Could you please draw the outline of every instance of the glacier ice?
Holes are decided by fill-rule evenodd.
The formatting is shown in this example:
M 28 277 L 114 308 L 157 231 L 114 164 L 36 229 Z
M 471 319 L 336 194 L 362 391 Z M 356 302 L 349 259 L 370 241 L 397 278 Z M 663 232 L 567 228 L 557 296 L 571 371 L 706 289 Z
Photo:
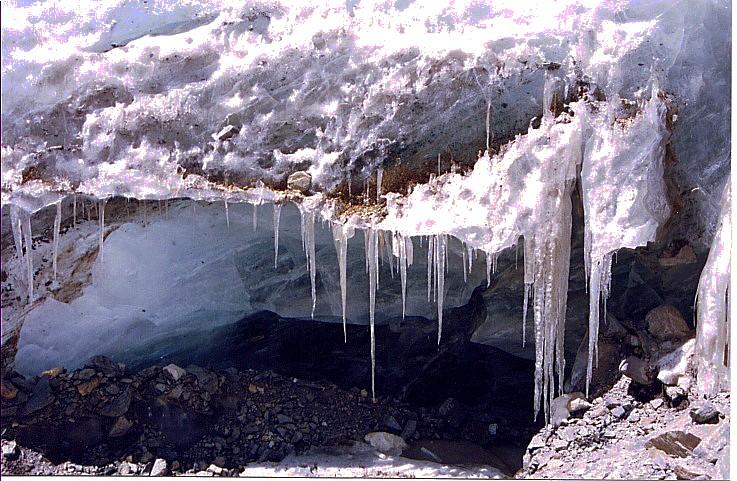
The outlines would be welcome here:
M 729 350 L 730 335 L 731 283 L 731 251 L 732 245 L 731 186 L 728 180 L 723 193 L 720 220 L 706 264 L 700 277 L 696 301 L 696 354 L 697 387 L 702 394 L 712 395 L 721 390 L 728 390 L 730 383 L 730 360 L 731 354 Z

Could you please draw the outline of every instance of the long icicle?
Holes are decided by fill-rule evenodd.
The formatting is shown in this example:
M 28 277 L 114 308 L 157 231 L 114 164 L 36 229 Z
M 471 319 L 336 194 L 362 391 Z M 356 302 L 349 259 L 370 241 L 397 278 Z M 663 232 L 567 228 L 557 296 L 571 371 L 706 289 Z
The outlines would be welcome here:
M 53 269 L 53 281 L 56 281 L 57 275 L 57 261 L 58 255 L 59 237 L 61 220 L 62 210 L 62 204 L 61 200 L 56 203 L 56 213 L 54 222 L 52 263 Z
M 278 263 L 279 236 L 280 217 L 282 205 L 276 202 L 273 204 L 274 234 L 274 266 L 276 270 Z
M 353 232 L 352 227 L 341 224 L 335 224 L 333 227 L 333 235 L 336 247 L 336 252 L 338 257 L 341 295 L 342 318 L 344 337 L 344 343 L 347 343 L 347 318 L 346 314 L 347 308 L 347 248 L 348 234 L 347 230 L 349 230 L 352 238 Z
M 447 238 L 445 234 L 441 234 L 437 236 L 435 243 L 436 259 L 435 265 L 436 277 L 436 293 L 438 317 L 438 345 L 440 344 L 442 332 L 443 315 L 444 293 L 445 268 L 446 260 L 445 256 L 446 252 Z
M 230 228 L 229 215 L 229 209 L 227 200 L 224 199 L 224 207 L 226 220 L 226 224 L 229 231 Z
M 104 235 L 105 213 L 105 205 L 108 199 L 100 199 L 98 205 L 99 227 L 99 248 L 100 260 L 102 261 L 104 257 L 103 245 L 104 241 Z
M 371 227 L 366 229 L 365 234 L 368 239 L 368 250 L 366 254 L 369 259 L 369 311 L 371 362 L 371 384 L 372 400 L 376 403 L 375 388 L 375 306 L 377 282 L 378 262 L 378 237 L 374 229 Z
M 310 278 L 311 287 L 312 307 L 311 316 L 313 319 L 316 306 L 316 292 L 315 287 L 316 271 L 315 248 L 315 235 L 314 231 L 315 215 L 314 211 L 300 207 L 302 222 L 303 244 L 305 250 Z
M 34 283 L 33 279 L 34 277 L 32 255 L 32 248 L 33 242 L 32 242 L 31 219 L 31 213 L 24 213 L 23 220 L 23 234 L 25 246 L 25 252 L 27 272 L 27 279 L 28 299 L 29 305 L 34 299 Z
M 428 238 L 427 266 L 427 298 L 428 302 L 431 302 L 432 278 L 433 276 L 433 268 L 434 236 L 430 235 Z
M 73 196 L 73 227 L 76 227 L 77 217 L 77 196 L 75 193 Z
M 406 245 L 407 238 L 405 238 L 398 233 L 395 244 L 398 246 L 399 252 L 399 265 L 401 285 L 402 301 L 402 318 L 405 319 L 406 309 L 406 296 L 407 274 L 407 243 Z
M 252 223 L 253 221 L 253 227 L 254 233 L 257 229 L 257 210 L 258 204 L 253 203 L 253 218 Z

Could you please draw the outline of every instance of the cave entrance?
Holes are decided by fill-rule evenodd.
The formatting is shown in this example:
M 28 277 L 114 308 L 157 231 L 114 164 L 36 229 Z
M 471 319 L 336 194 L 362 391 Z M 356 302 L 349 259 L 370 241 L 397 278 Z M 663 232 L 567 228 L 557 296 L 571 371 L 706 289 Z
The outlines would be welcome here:
M 349 243 L 349 317 L 345 340 L 339 313 L 339 286 L 335 248 L 329 229 L 316 223 L 316 319 L 284 315 L 290 313 L 310 313 L 310 277 L 305 265 L 298 210 L 292 206 L 281 212 L 279 251 L 275 266 L 273 214 L 269 206 L 230 205 L 181 202 L 168 206 L 139 204 L 130 218 L 124 215 L 132 206 L 110 201 L 106 219 L 119 219 L 105 239 L 104 260 L 92 266 L 92 286 L 78 299 L 43 311 L 23 328 L 18 357 L 27 368 L 67 367 L 67 373 L 32 378 L 26 399 L 49 393 L 53 402 L 31 412 L 21 404 L 13 415 L 31 421 L 30 427 L 12 428 L 20 441 L 40 450 L 52 460 L 99 464 L 131 455 L 135 461 L 160 456 L 193 466 L 205 459 L 234 467 L 256 461 L 278 461 L 291 454 L 363 441 L 367 432 L 382 431 L 401 436 L 408 444 L 402 454 L 413 459 L 460 465 L 492 465 L 511 475 L 521 466 L 524 449 L 542 423 L 533 421 L 534 362 L 471 340 L 484 308 L 485 265 L 480 258 L 471 272 L 463 273 L 463 246 L 455 238 L 449 241 L 443 335 L 438 345 L 436 318 L 412 312 L 432 313 L 436 305 L 427 301 L 426 274 L 427 245 L 415 243 L 415 265 L 408 271 L 407 315 L 402 317 L 398 274 L 392 275 L 388 249 L 382 251 L 376 309 L 376 402 L 371 399 L 370 337 L 367 322 L 367 281 L 360 233 Z M 56 344 L 34 334 L 48 330 L 50 319 L 65 325 Z M 271 306 L 231 320 L 243 306 Z M 80 351 L 64 359 L 54 356 L 71 345 Z M 89 361 L 91 355 L 106 354 L 112 361 Z M 166 265 L 176 265 L 166 276 L 156 274 Z M 124 373 L 114 367 L 118 361 L 127 364 Z M 88 309 L 76 311 L 75 302 Z

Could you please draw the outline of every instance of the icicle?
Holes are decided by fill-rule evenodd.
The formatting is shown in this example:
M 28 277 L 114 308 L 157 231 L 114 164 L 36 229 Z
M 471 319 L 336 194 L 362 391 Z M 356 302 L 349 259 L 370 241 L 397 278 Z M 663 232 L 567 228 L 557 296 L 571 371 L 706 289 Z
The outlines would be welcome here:
M 30 304 L 34 299 L 34 277 L 32 255 L 32 248 L 33 242 L 32 242 L 31 219 L 31 213 L 25 213 L 23 220 L 23 227 L 22 231 L 24 239 L 27 274 L 28 303 Z
M 491 280 L 492 264 L 492 255 L 488 252 L 486 252 L 486 273 L 487 287 L 490 287 Z
M 369 268 L 370 262 L 368 255 L 369 251 L 369 237 L 368 232 L 364 230 L 364 251 L 366 259 L 366 270 L 367 274 L 369 272 Z
M 307 258 L 307 263 L 310 276 L 312 303 L 312 308 L 311 317 L 314 318 L 314 313 L 316 305 L 315 276 L 316 278 L 315 241 L 314 225 L 315 217 L 315 211 L 306 209 L 300 206 L 301 220 L 301 226 L 303 241 L 303 245 Z
M 462 257 L 462 267 L 464 284 L 468 283 L 467 282 L 467 257 L 466 246 L 465 246 L 462 241 L 461 245 Z
M 730 338 L 731 281 L 730 277 L 731 271 L 732 228 L 731 215 L 731 178 L 728 178 L 722 195 L 719 221 L 707 260 L 700 277 L 695 302 L 697 320 L 696 325 L 695 361 L 697 373 L 697 388 L 700 393 L 711 397 L 721 390 L 730 390 L 730 365 L 731 353 Z
M 427 298 L 428 302 L 431 302 L 432 278 L 433 268 L 434 236 L 428 236 L 428 242 L 427 265 Z
M 468 248 L 468 272 L 471 273 L 472 271 L 473 265 L 473 261 L 476 255 L 476 250 L 474 249 L 469 245 Z
M 368 249 L 366 253 L 370 265 L 369 272 L 369 314 L 370 328 L 371 350 L 371 386 L 372 398 L 374 402 L 376 401 L 375 390 L 375 306 L 377 282 L 378 264 L 378 237 L 374 229 L 371 227 L 366 229 L 365 234 L 368 239 Z
M 279 234 L 280 216 L 282 205 L 277 203 L 273 203 L 274 235 L 274 255 L 275 257 L 274 264 L 276 270 L 278 263 Z
M 606 302 L 609 292 L 609 286 L 611 278 L 611 269 L 612 255 L 611 253 L 600 259 L 592 259 L 589 273 L 590 277 L 588 281 L 589 287 L 589 327 L 588 350 L 586 385 L 586 395 L 588 398 L 589 392 L 589 388 L 592 377 L 593 366 L 598 360 L 598 335 L 600 320 L 600 306 L 603 302 L 603 317 L 606 318 Z
M 20 210 L 16 205 L 11 204 L 10 211 L 10 215 L 11 225 L 16 253 L 18 260 L 22 260 L 23 256 L 23 250 L 22 227 Z
M 392 280 L 394 277 L 394 266 L 393 257 L 394 257 L 392 252 L 393 248 L 391 241 L 391 236 L 386 233 L 388 232 L 384 231 L 382 233 L 382 238 L 386 253 L 389 261 L 390 272 Z
M 229 231 L 230 224 L 229 219 L 229 211 L 228 204 L 227 200 L 224 199 L 224 208 L 225 210 L 226 224 Z
M 523 314 L 522 333 L 522 347 L 525 347 L 526 339 L 526 324 L 528 309 L 528 303 L 530 291 L 530 284 L 525 283 L 524 286 Z
M 383 173 L 384 173 L 383 169 L 379 168 L 377 174 L 377 188 L 376 199 L 377 203 L 379 203 L 381 199 L 382 189 Z
M 254 233 L 257 229 L 257 209 L 258 205 L 257 204 L 253 204 L 253 227 Z M 314 215 L 313 218 L 314 220 Z
M 445 271 L 447 238 L 445 234 L 439 234 L 435 240 L 435 253 L 436 293 L 438 316 L 438 346 L 440 343 L 442 332 L 443 311 L 444 297 L 444 287 Z
M 56 214 L 54 222 L 53 241 L 52 265 L 53 267 L 53 281 L 56 281 L 57 275 L 57 259 L 58 255 L 59 235 L 61 221 L 62 209 L 61 199 L 60 201 L 56 203 Z
M 406 313 L 406 297 L 407 275 L 407 240 L 411 245 L 411 238 L 405 238 L 398 234 L 397 243 L 400 255 L 399 258 L 399 265 L 401 285 L 402 301 L 402 317 L 404 320 Z
M 489 154 L 490 156 L 490 135 L 491 131 L 490 124 L 491 102 L 487 100 L 486 119 L 486 150 Z
M 104 254 L 103 250 L 104 234 L 105 212 L 105 205 L 107 201 L 106 199 L 101 199 L 98 203 L 99 229 L 99 248 L 100 260 L 102 261 Z
M 344 342 L 347 342 L 347 322 L 346 318 L 347 296 L 347 252 L 348 238 L 353 236 L 353 228 L 347 225 L 335 224 L 332 229 L 338 257 L 341 293 L 342 317 L 344 337 Z
M 76 227 L 77 215 L 77 196 L 75 193 L 73 196 L 73 227 Z

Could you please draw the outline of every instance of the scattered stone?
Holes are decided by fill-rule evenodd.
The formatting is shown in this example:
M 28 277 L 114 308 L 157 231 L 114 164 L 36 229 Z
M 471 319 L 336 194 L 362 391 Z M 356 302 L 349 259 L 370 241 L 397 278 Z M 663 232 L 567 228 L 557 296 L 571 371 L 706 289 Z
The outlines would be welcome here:
M 655 378 L 653 370 L 647 362 L 635 356 L 629 356 L 619 364 L 619 371 L 630 378 L 634 382 L 643 385 L 648 385 L 652 384 Z
M 650 402 L 651 407 L 656 410 L 660 408 L 664 403 L 663 399 L 661 398 L 654 398 L 656 399 L 652 399 Z
M 590 412 L 589 410 L 589 415 L 593 418 L 598 418 L 606 415 L 609 411 L 605 406 L 601 405 L 594 407 Z
M 206 471 L 213 474 L 214 475 L 221 475 L 223 471 L 223 468 L 215 464 L 211 464 L 207 469 Z
M 167 462 L 163 459 L 157 458 L 154 462 L 150 472 L 150 476 L 167 476 L 168 472 Z
M 490 435 L 495 437 L 498 431 L 498 425 L 495 423 L 490 423 L 488 426 L 487 430 L 489 434 Z
M 7 400 L 11 400 L 15 399 L 18 393 L 18 389 L 9 382 L 2 380 L 0 383 L 0 394 L 2 398 Z
M 640 415 L 635 411 L 631 411 L 626 420 L 632 423 L 635 423 L 640 421 Z
M 51 390 L 48 378 L 42 377 L 35 385 L 29 399 L 20 414 L 28 415 L 44 408 L 49 405 L 55 400 Z
M 292 423 L 293 419 L 289 416 L 282 414 L 277 414 L 277 420 L 279 424 L 283 424 Z
M 645 318 L 648 328 L 649 333 L 659 340 L 681 340 L 685 339 L 689 336 L 690 332 L 688 325 L 678 309 L 671 305 L 661 305 L 649 311 Z
M 676 385 L 681 377 L 685 376 L 687 368 L 694 351 L 695 339 L 691 339 L 673 351 L 660 358 L 657 362 L 659 369 L 657 378 L 664 384 L 669 385 Z
M 230 139 L 238 133 L 238 129 L 232 125 L 227 125 L 222 129 L 214 135 L 214 138 L 219 141 L 224 141 Z
M 661 434 L 647 441 L 646 447 L 653 447 L 670 455 L 668 456 L 686 458 L 699 444 L 702 440 L 693 434 L 684 432 L 679 430 L 675 430 Z
M 257 393 L 258 391 L 258 389 L 256 385 L 254 384 L 249 384 L 248 389 L 249 392 L 253 394 Z
M 719 422 L 719 411 L 714 407 L 712 403 L 706 401 L 690 408 L 689 414 L 694 423 L 701 424 L 715 424 Z
M 395 432 L 401 432 L 403 427 L 399 424 L 394 416 L 390 415 L 385 415 L 382 421 L 383 426 L 389 430 Z
M 581 397 L 575 397 L 570 400 L 568 407 L 571 414 L 576 414 L 587 410 L 591 408 L 592 404 L 587 401 L 581 393 Z
M 288 189 L 292 190 L 296 190 L 304 194 L 309 191 L 311 187 L 312 179 L 311 174 L 305 171 L 298 171 L 289 175 L 287 181 L 287 185 Z
M 56 367 L 51 369 L 43 371 L 41 375 L 51 379 L 56 377 L 60 374 L 64 372 L 64 369 L 61 367 Z
M 20 449 L 14 441 L 10 441 L 12 442 L 3 443 L 2 448 L 2 456 L 3 460 L 11 461 L 17 459 L 20 455 Z
M 100 414 L 107 417 L 119 417 L 124 415 L 129 408 L 132 396 L 132 391 L 130 387 L 127 387 L 123 392 L 123 393 L 117 396 L 100 410 Z
M 406 440 L 408 440 L 415 434 L 417 426 L 417 420 L 411 419 L 406 422 L 404 429 L 402 430 L 401 437 Z
M 105 356 L 97 355 L 92 357 L 85 363 L 85 367 L 92 368 L 102 372 L 105 376 L 110 377 L 122 375 L 125 371 L 125 364 L 117 363 Z
M 87 368 L 77 372 L 76 377 L 81 380 L 87 380 L 95 376 L 96 372 L 95 370 L 90 368 Z
M 406 442 L 400 436 L 385 432 L 370 432 L 365 437 L 365 441 L 367 442 L 377 450 L 385 454 L 400 455 L 407 446 Z
M 116 421 L 109 433 L 109 437 L 120 437 L 125 435 L 133 425 L 133 422 L 129 421 L 125 416 L 119 416 Z
M 611 410 L 611 412 L 615 417 L 620 418 L 620 419 L 624 417 L 626 413 L 626 410 L 621 406 L 617 406 Z
M 186 370 L 172 363 L 164 367 L 163 371 L 167 372 L 172 378 L 176 382 L 188 372 Z
M 77 390 L 82 397 L 86 396 L 93 392 L 99 385 L 102 379 L 95 377 L 88 381 L 83 383 L 77 386 Z
M 365 389 L 361 389 L 360 394 L 364 398 L 368 396 L 368 391 Z
M 687 397 L 687 392 L 682 388 L 678 386 L 667 386 L 665 390 L 665 395 L 671 402 L 674 405 L 678 404 Z

